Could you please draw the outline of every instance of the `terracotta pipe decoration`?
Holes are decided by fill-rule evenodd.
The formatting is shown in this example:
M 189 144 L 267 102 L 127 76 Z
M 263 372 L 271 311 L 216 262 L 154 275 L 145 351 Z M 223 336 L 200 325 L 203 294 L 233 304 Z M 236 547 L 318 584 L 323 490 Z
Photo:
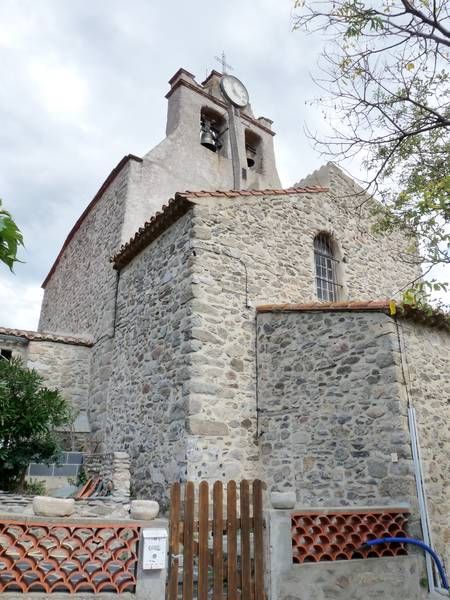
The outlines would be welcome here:
M 358 559 L 375 557 L 407 555 L 406 545 L 402 543 L 386 544 L 369 548 L 360 548 L 368 540 L 387 536 L 391 537 L 405 537 L 408 513 L 403 510 L 381 511 L 374 510 L 357 512 L 328 512 L 322 514 L 318 513 L 298 512 L 292 514 L 292 535 L 293 563 L 299 563 Z
M 138 553 L 139 526 L 133 525 L 102 523 L 91 525 L 56 523 L 5 520 L 0 522 L 0 592 L 64 592 L 68 593 L 87 592 L 95 593 L 104 592 L 135 592 Z

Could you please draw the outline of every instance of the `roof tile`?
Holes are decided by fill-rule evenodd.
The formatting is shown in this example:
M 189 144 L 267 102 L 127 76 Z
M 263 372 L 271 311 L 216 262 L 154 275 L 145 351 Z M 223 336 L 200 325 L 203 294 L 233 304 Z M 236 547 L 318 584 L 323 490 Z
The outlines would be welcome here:
M 159 236 L 166 228 L 186 212 L 191 205 L 191 200 L 194 198 L 213 197 L 234 198 L 242 196 L 261 196 L 296 195 L 305 193 L 306 191 L 316 193 L 328 191 L 328 188 L 323 188 L 318 186 L 307 188 L 290 188 L 286 190 L 282 189 L 246 190 L 187 191 L 178 193 L 168 203 L 137 231 L 131 239 L 126 244 L 122 245 L 118 253 L 110 259 L 115 268 L 119 270 L 124 266 L 146 246 Z
M 60 343 L 64 343 L 74 345 L 88 346 L 89 347 L 93 345 L 92 340 L 83 337 L 65 336 L 44 332 L 38 332 L 26 330 L 15 329 L 0 327 L 0 335 L 6 335 L 8 336 L 24 338 L 30 341 L 48 341 Z

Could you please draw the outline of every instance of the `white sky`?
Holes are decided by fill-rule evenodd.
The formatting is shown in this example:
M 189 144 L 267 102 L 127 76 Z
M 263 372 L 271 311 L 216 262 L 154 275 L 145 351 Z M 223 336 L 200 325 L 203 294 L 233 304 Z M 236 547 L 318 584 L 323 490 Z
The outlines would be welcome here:
M 116 163 L 126 154 L 131 153 L 142 156 L 164 137 L 168 80 L 179 67 L 184 67 L 202 80 L 212 68 L 219 68 L 213 57 L 225 50 L 236 75 L 247 85 L 255 116 L 263 115 L 273 119 L 278 167 L 283 184 L 287 187 L 324 163 L 303 134 L 305 122 L 311 130 L 322 129 L 320 110 L 304 104 L 318 94 L 309 74 L 314 72 L 321 41 L 291 30 L 292 0 L 199 0 L 167 2 L 163 0 L 0 0 L 0 196 L 23 231 L 26 247 L 21 255 L 25 263 L 17 266 L 15 276 L 0 267 L 0 325 L 31 329 L 37 328 L 41 297 L 40 286 L 70 229 Z

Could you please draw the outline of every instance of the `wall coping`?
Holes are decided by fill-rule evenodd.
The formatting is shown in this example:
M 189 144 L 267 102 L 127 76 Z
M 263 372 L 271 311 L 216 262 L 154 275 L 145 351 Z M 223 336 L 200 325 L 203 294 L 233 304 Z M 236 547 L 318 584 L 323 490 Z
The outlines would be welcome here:
M 0 328 L 0 336 L 8 336 L 17 338 L 21 341 L 46 342 L 64 343 L 70 345 L 76 345 L 90 347 L 94 344 L 92 341 L 86 338 L 81 337 L 67 336 L 44 332 L 39 332 L 1 327 Z
M 378 312 L 383 313 L 391 317 L 397 317 L 406 318 L 423 324 L 450 332 L 450 314 L 441 310 L 430 308 L 426 310 L 421 306 L 398 302 L 392 299 L 386 299 L 382 300 L 355 300 L 343 302 L 315 302 L 298 304 L 294 303 L 260 305 L 256 307 L 257 314 L 272 313 L 300 312 Z
M 0 522 L 8 522 L 18 524 L 24 524 L 28 526 L 51 525 L 57 525 L 65 527 L 72 526 L 88 526 L 92 525 L 98 527 L 118 527 L 131 526 L 143 528 L 159 528 L 167 526 L 169 520 L 162 518 L 158 518 L 151 520 L 138 520 L 119 518 L 111 518 L 109 519 L 102 517 L 97 518 L 93 517 L 47 517 L 32 515 L 24 515 L 24 514 L 0 512 Z

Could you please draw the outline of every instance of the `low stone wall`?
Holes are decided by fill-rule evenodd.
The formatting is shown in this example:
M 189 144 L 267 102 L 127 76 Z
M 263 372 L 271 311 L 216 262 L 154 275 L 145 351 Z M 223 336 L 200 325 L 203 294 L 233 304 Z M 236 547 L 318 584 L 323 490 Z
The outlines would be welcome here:
M 119 518 L 121 519 L 129 517 L 130 505 L 129 501 L 124 500 L 112 497 L 107 497 L 103 498 L 90 498 L 77 500 L 75 503 L 75 511 L 74 515 L 78 517 L 88 517 L 99 518 L 103 517 L 110 518 Z
M 33 513 L 32 504 L 34 495 L 22 495 L 1 491 L 0 492 L 0 512 L 7 513 L 14 513 L 20 515 L 32 515 Z
M 96 478 L 101 477 L 112 482 L 111 495 L 103 497 L 92 497 L 76 500 L 74 517 L 128 518 L 130 510 L 130 461 L 127 453 L 117 452 L 107 455 L 90 455 L 84 463 L 88 477 Z M 32 501 L 34 496 L 15 494 L 0 491 L 0 512 L 21 515 L 33 515 Z
M 267 566 L 268 597 L 272 600 L 364 600 L 368 599 L 391 600 L 421 600 L 427 597 L 427 590 L 421 587 L 420 583 L 425 574 L 425 562 L 422 555 L 409 548 L 407 556 L 328 561 L 312 563 L 293 564 L 291 525 L 292 509 L 271 509 L 266 512 L 268 561 Z
M 420 567 L 418 557 L 414 556 L 405 556 L 390 558 L 375 558 L 363 560 L 345 561 L 298 565 L 293 566 L 286 572 L 281 581 L 280 592 L 277 600 L 366 600 L 370 598 L 376 598 L 382 600 L 420 600 L 426 597 L 424 589 L 420 587 Z
M 84 580 L 84 585 L 90 587 L 91 591 L 75 591 L 77 600 L 90 600 L 95 597 L 105 600 L 163 600 L 167 573 L 167 563 L 164 569 L 151 570 L 143 568 L 143 532 L 153 528 L 157 529 L 159 538 L 161 529 L 168 530 L 168 522 L 164 519 L 143 520 L 101 519 L 78 518 L 73 515 L 67 518 L 15 516 L 0 513 L 0 530 L 8 535 L 0 540 L 0 555 L 6 547 L 10 550 L 17 548 L 10 555 L 12 559 L 7 571 L 0 571 L 0 590 L 2 599 L 34 598 L 32 600 L 61 600 L 74 591 L 78 584 L 72 577 L 74 570 L 62 573 L 58 566 L 64 563 L 75 566 L 76 574 Z M 55 529 L 64 531 L 64 538 L 55 538 L 55 545 L 59 549 L 52 558 L 36 558 L 35 550 L 45 546 L 45 535 L 50 536 Z M 97 550 L 95 558 L 91 557 L 86 561 L 79 558 L 79 544 L 86 546 L 86 554 L 90 554 L 89 549 L 89 538 L 80 536 L 78 530 L 85 532 L 90 529 L 96 540 Z M 44 564 L 58 574 L 58 590 L 55 594 L 51 590 L 54 583 L 41 573 Z M 36 574 L 38 579 L 32 585 L 39 585 L 42 591 L 29 593 L 30 578 L 24 579 L 25 570 L 29 575 Z M 111 541 L 120 546 L 120 553 L 110 554 Z M 78 548 L 67 557 L 67 548 Z M 105 581 L 109 588 L 108 593 L 103 592 Z M 102 571 L 98 571 L 98 567 L 91 569 L 100 562 Z M 7 591 L 12 585 L 15 591 Z M 103 547 L 107 552 L 98 552 Z
M 129 500 L 111 497 L 105 497 L 103 498 L 91 498 L 76 500 L 73 517 L 100 518 L 117 518 L 122 519 L 129 518 L 130 506 Z M 32 504 L 34 496 L 12 494 L 5 492 L 0 492 L 0 513 L 6 513 L 14 516 L 34 515 Z
M 84 469 L 88 478 L 101 478 L 112 483 L 111 496 L 117 499 L 128 501 L 130 496 L 130 485 L 131 481 L 130 468 L 130 458 L 127 452 L 112 452 L 114 453 L 85 455 L 83 463 Z

